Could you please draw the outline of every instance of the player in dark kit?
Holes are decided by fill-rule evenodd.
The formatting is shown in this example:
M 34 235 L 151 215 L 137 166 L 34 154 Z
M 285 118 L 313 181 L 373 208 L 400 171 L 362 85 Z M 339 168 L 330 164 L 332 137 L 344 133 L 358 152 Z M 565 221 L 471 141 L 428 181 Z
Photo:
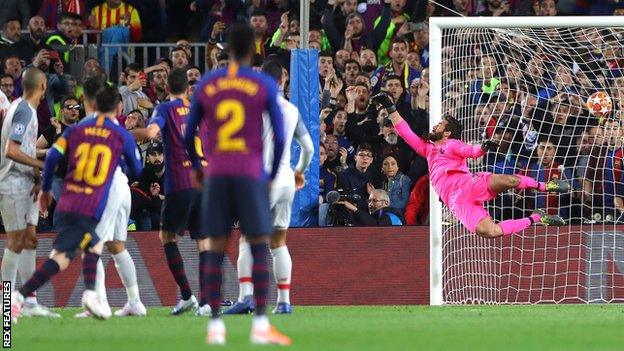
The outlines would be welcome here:
M 274 232 L 269 207 L 269 181 L 275 177 L 284 147 L 284 136 L 282 116 L 278 104 L 277 86 L 270 76 L 255 72 L 249 67 L 254 51 L 254 34 L 250 27 L 244 24 L 236 24 L 229 29 L 228 45 L 233 62 L 225 68 L 213 72 L 204 77 L 195 90 L 185 138 L 185 144 L 195 170 L 199 173 L 201 167 L 195 146 L 198 125 L 203 145 L 203 150 L 207 163 L 202 200 L 203 225 L 209 238 L 209 249 L 200 255 L 200 269 L 204 271 L 204 287 L 208 288 L 205 294 L 212 309 L 212 318 L 208 325 L 207 343 L 212 344 L 225 344 L 225 325 L 219 317 L 222 277 L 221 267 L 227 242 L 234 220 L 238 218 L 242 234 L 250 244 L 253 261 L 252 277 L 256 309 L 252 324 L 251 342 L 255 344 L 272 344 L 289 345 L 292 341 L 271 326 L 266 315 L 266 302 L 269 284 L 269 276 L 267 264 L 267 238 Z M 269 179 L 265 173 L 263 165 L 262 114 L 267 109 L 275 136 L 274 159 Z
M 160 238 L 164 249 L 168 265 L 173 276 L 180 289 L 181 299 L 173 309 L 171 313 L 176 316 L 195 307 L 196 314 L 208 316 L 210 312 L 210 305 L 206 304 L 203 287 L 202 271 L 200 268 L 200 300 L 199 307 L 196 298 L 192 294 L 184 268 L 184 264 L 177 245 L 177 235 L 184 235 L 184 230 L 188 228 L 192 239 L 196 240 L 200 257 L 204 251 L 208 250 L 208 238 L 201 230 L 200 220 L 201 192 L 194 187 L 194 177 L 192 165 L 184 146 L 184 138 L 190 106 L 187 96 L 188 82 L 185 70 L 175 69 L 168 75 L 168 83 L 170 91 L 170 101 L 158 105 L 147 128 L 133 130 L 135 136 L 153 139 L 161 132 L 164 145 L 165 166 L 164 183 L 165 199 L 162 206 Z M 197 150 L 202 158 L 200 138 L 196 137 Z M 203 158 L 201 162 L 205 165 Z
M 52 200 L 51 186 L 56 166 L 62 157 L 67 157 L 68 171 L 64 181 L 61 197 L 56 208 L 58 212 L 58 235 L 49 259 L 42 264 L 33 275 L 12 297 L 12 317 L 17 320 L 25 296 L 41 287 L 57 273 L 64 270 L 75 256 L 78 249 L 84 250 L 83 269 L 85 289 L 82 299 L 83 306 L 98 318 L 106 318 L 95 291 L 96 267 L 102 248 L 102 244 L 96 234 L 95 229 L 106 205 L 114 172 L 122 157 L 133 175 L 138 176 L 141 171 L 140 155 L 132 135 L 114 122 L 119 101 L 117 89 L 108 87 L 99 92 L 96 98 L 97 110 L 102 113 L 95 118 L 86 119 L 77 125 L 66 130 L 49 151 L 46 157 L 43 178 L 42 191 L 39 195 L 39 206 L 41 211 L 46 211 Z

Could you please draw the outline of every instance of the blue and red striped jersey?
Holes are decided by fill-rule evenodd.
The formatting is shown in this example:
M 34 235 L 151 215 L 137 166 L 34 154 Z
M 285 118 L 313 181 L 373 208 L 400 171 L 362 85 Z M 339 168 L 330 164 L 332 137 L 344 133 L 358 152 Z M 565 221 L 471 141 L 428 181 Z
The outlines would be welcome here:
M 271 179 L 275 177 L 283 151 L 285 139 L 282 114 L 278 104 L 278 93 L 276 81 L 263 73 L 255 72 L 250 68 L 231 63 L 228 67 L 208 74 L 198 84 L 193 97 L 185 138 L 185 146 L 194 167 L 199 168 L 200 164 L 195 148 L 195 136 L 199 133 L 207 166 L 205 170 L 208 176 L 218 176 L 222 175 L 241 176 L 264 180 L 266 176 L 263 165 L 263 147 L 262 134 L 263 112 L 268 111 L 273 129 L 275 146 Z
M 63 134 L 55 143 L 46 156 L 42 187 L 43 192 L 50 190 L 55 167 L 62 157 L 66 157 L 68 167 L 62 190 L 61 197 L 56 207 L 57 211 L 79 214 L 95 218 L 99 220 L 104 210 L 107 200 L 112 179 L 116 168 L 123 157 L 131 176 L 138 176 L 142 169 L 140 154 L 133 136 L 127 131 L 103 115 L 95 118 L 87 118 L 78 124 L 66 130 Z
M 165 171 L 164 178 L 164 188 L 165 194 L 189 189 L 193 187 L 192 178 L 192 164 L 184 146 L 184 137 L 187 125 L 190 108 L 190 104 L 188 100 L 184 99 L 176 99 L 158 105 L 154 112 L 149 124 L 155 124 L 159 126 L 162 136 L 164 148 Z M 195 147 L 203 165 L 206 165 L 203 155 L 200 137 L 195 137 Z

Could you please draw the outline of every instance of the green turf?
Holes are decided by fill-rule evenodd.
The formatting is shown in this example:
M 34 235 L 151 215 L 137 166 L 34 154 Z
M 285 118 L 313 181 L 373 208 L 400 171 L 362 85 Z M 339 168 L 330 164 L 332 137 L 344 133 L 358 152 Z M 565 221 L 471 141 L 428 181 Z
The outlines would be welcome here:
M 293 349 L 300 350 L 493 350 L 499 351 L 528 350 L 624 350 L 624 305 L 545 305 L 541 306 L 456 306 L 434 307 L 423 306 L 395 307 L 389 306 L 375 307 L 296 307 L 293 316 L 271 316 L 271 322 L 293 339 Z M 151 308 L 146 318 L 113 318 L 107 321 L 76 319 L 72 316 L 78 309 L 62 309 L 62 320 L 23 318 L 13 328 L 13 349 L 18 350 L 91 350 L 205 350 L 204 338 L 207 319 L 188 315 L 172 317 L 165 308 Z M 234 350 L 258 349 L 249 345 L 248 338 L 251 316 L 226 316 L 225 321 L 228 330 L 227 349 Z

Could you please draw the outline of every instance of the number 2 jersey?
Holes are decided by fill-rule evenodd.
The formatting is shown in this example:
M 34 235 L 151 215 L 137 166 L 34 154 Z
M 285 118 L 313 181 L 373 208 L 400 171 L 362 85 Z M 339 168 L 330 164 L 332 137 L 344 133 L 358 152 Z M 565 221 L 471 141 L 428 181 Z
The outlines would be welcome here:
M 255 72 L 250 68 L 231 63 L 227 68 L 217 70 L 206 75 L 197 86 L 193 97 L 185 140 L 185 146 L 194 167 L 198 169 L 200 164 L 195 145 L 196 129 L 198 125 L 205 158 L 208 164 L 205 170 L 207 176 L 237 176 L 263 180 L 267 178 L 263 165 L 263 143 L 262 138 L 263 112 L 268 110 L 274 134 L 274 156 L 270 179 L 275 178 L 283 151 L 285 138 L 282 114 L 277 101 L 278 94 L 276 81 L 263 73 Z
M 190 107 L 189 101 L 185 99 L 177 99 L 159 104 L 155 110 L 149 124 L 155 124 L 159 126 L 162 136 L 164 147 L 165 173 L 164 176 L 164 188 L 165 194 L 168 194 L 193 188 L 192 164 L 184 146 L 184 139 Z M 203 158 L 203 154 L 200 137 L 195 137 L 195 149 L 201 161 L 202 166 L 206 167 L 206 162 Z
M 68 170 L 63 185 L 60 199 L 55 210 L 60 212 L 73 213 L 95 218 L 99 220 L 106 206 L 112 180 L 116 169 L 123 157 L 130 175 L 137 177 L 141 172 L 142 168 L 140 154 L 135 140 L 129 132 L 104 116 L 98 116 L 94 118 L 88 118 L 65 131 L 62 136 L 55 143 L 46 156 L 42 187 L 43 192 L 50 190 L 55 168 L 61 157 L 67 158 Z

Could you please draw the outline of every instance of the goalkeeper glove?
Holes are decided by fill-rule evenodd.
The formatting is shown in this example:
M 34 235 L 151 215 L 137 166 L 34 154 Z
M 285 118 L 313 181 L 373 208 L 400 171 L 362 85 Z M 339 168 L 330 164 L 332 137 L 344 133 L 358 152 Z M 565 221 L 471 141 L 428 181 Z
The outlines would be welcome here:
M 384 92 L 382 92 L 372 97 L 372 101 L 377 104 L 381 105 L 386 110 L 388 114 L 392 114 L 392 113 L 397 111 L 396 107 L 394 103 L 388 94 Z
M 499 145 L 499 144 L 491 140 L 487 140 L 483 142 L 481 146 L 481 149 L 486 152 L 489 151 L 494 151 L 498 149 Z

